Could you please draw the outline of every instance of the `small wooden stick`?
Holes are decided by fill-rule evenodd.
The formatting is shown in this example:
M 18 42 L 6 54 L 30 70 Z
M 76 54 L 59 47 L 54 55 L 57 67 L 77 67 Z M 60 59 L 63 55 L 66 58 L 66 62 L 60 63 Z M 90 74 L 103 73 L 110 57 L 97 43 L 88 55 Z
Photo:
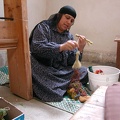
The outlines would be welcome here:
M 86 40 L 89 44 L 93 44 L 93 42 L 87 39 Z M 76 34 L 76 37 L 80 37 L 80 35 L 78 34 Z

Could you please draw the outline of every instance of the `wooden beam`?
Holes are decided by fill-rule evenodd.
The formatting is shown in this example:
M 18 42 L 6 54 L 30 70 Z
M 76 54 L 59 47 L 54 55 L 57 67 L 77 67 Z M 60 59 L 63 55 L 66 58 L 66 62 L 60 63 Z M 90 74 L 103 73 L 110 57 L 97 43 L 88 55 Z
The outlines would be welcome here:
M 29 48 L 29 44 L 28 31 L 28 27 L 27 10 L 27 0 L 4 0 L 5 16 L 6 17 L 10 18 L 14 18 L 15 25 L 15 31 L 12 31 L 12 33 L 15 32 L 15 35 L 18 40 L 17 47 L 16 49 L 9 49 L 7 50 L 8 62 L 9 73 L 10 81 L 10 86 L 11 92 L 27 100 L 33 99 L 32 98 L 32 84 L 31 67 L 30 55 Z
M 18 40 L 16 39 L 0 39 L 0 49 L 12 49 L 17 48 L 17 46 Z
M 0 39 L 9 39 L 16 38 L 16 33 L 15 26 L 15 22 L 11 21 L 0 21 Z
M 115 39 L 115 42 L 117 42 L 117 46 L 116 57 L 116 66 L 119 70 L 120 68 L 120 35 L 119 38 Z

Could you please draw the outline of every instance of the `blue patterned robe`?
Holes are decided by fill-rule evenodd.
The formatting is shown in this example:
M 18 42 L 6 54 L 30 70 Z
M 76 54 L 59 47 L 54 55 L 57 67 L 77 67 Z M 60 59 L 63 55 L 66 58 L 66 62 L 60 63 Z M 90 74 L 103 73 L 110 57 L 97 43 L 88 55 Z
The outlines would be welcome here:
M 34 95 L 40 99 L 40 100 L 49 102 L 50 101 L 61 101 L 63 98 L 63 96 L 66 92 L 66 90 L 70 82 L 71 75 L 73 74 L 72 66 L 75 61 L 75 57 L 76 49 L 72 51 L 67 51 L 59 52 L 60 46 L 60 45 L 68 40 L 73 40 L 73 35 L 68 31 L 62 32 L 64 33 L 59 33 L 56 28 L 56 27 L 52 25 L 51 20 L 45 20 L 36 25 L 36 26 L 32 32 L 30 39 L 31 62 L 32 72 L 33 89 Z M 81 80 L 85 78 L 87 78 L 87 72 L 86 68 L 82 67 L 80 70 L 81 74 Z M 82 53 L 80 56 L 80 61 L 82 57 Z M 83 82 L 84 84 L 84 79 Z

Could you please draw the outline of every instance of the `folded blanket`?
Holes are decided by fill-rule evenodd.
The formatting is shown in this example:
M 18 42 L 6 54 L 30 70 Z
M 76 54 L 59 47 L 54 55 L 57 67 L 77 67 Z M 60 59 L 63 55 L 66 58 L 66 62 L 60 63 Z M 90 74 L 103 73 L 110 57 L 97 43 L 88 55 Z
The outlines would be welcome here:
M 105 98 L 105 115 L 104 113 L 105 120 L 120 120 L 120 82 L 118 82 L 114 84 L 113 85 L 108 87 L 106 91 Z

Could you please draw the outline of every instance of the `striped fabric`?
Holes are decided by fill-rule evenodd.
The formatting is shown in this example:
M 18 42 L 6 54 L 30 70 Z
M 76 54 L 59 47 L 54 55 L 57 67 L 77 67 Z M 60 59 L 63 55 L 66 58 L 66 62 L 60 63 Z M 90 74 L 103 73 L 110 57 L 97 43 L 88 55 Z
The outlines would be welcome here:
M 120 83 L 118 82 L 114 84 L 113 85 L 108 87 L 106 92 L 105 99 L 105 120 L 120 120 Z

